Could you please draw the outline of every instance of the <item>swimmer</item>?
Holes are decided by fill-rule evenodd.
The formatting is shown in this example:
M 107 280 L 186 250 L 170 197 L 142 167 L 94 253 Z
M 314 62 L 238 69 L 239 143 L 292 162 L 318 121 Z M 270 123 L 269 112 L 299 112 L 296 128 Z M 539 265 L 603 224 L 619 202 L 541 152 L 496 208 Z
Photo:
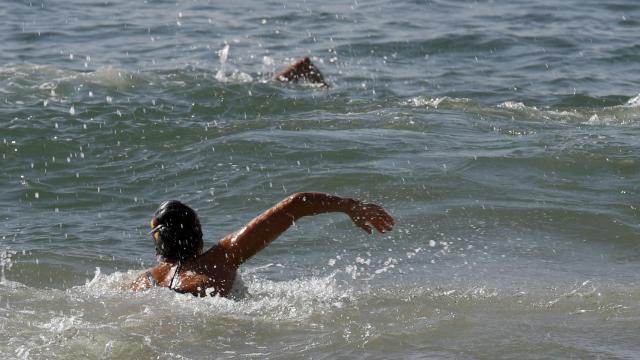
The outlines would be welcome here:
M 325 82 L 323 75 L 320 71 L 311 61 L 309 57 L 305 57 L 298 60 L 283 70 L 276 74 L 273 78 L 278 81 L 285 82 L 297 82 L 301 80 L 306 81 L 310 83 L 317 84 L 328 87 L 330 85 Z
M 131 290 L 138 291 L 154 287 L 165 287 L 180 293 L 190 293 L 196 296 L 227 296 L 232 288 L 238 267 L 264 248 L 302 217 L 332 212 L 341 212 L 347 214 L 356 226 L 371 234 L 374 229 L 383 234 L 393 228 L 394 219 L 379 205 L 322 193 L 306 192 L 292 194 L 252 220 L 239 230 L 224 237 L 214 246 L 204 253 L 201 225 L 195 211 L 179 201 L 172 200 L 162 203 L 155 213 L 151 221 L 151 234 L 155 244 L 156 254 L 161 257 L 160 263 L 139 276 L 131 286 Z

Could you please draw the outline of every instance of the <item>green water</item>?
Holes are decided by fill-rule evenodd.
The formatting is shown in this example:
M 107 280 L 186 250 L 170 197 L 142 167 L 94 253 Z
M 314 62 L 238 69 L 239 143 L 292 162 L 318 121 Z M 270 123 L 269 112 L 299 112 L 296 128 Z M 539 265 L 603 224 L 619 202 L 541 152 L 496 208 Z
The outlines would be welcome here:
M 640 307 L 638 228 L 639 130 L 637 6 L 636 2 L 486 2 L 258 3 L 217 4 L 209 1 L 128 3 L 120 1 L 89 4 L 72 1 L 4 4 L 0 77 L 0 264 L 0 352 L 8 358 L 425 358 L 486 359 L 509 358 L 638 358 L 637 336 Z M 380 203 L 394 215 L 398 225 L 390 234 L 370 236 L 351 225 L 346 215 L 327 215 L 303 219 L 241 269 L 242 283 L 233 299 L 199 299 L 161 289 L 132 294 L 127 286 L 140 271 L 156 263 L 147 222 L 160 202 L 179 198 L 199 211 L 207 247 L 294 191 L 324 191 Z M 332 85 L 329 89 L 272 82 L 269 75 L 301 55 L 310 55 Z M 217 54 L 229 45 L 226 62 Z

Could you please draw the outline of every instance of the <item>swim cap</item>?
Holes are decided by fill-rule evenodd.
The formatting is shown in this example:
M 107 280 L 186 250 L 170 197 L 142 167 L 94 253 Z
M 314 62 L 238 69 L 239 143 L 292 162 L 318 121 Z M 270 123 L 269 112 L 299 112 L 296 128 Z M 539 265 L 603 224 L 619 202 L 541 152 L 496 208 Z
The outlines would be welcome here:
M 203 248 L 203 243 L 201 225 L 195 211 L 188 206 L 176 200 L 171 200 L 162 203 L 155 213 L 151 223 L 152 229 L 150 233 L 152 234 L 155 242 L 156 253 L 166 258 L 181 260 L 190 257 L 194 257 L 200 254 Z

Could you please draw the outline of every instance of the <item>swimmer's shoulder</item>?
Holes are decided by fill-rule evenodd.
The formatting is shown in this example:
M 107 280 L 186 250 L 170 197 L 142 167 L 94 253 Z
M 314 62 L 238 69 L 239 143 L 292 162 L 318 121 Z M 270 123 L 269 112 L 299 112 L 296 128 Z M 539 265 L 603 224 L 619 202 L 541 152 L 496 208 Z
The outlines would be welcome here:
M 129 288 L 134 291 L 140 291 L 155 287 L 165 286 L 163 284 L 166 277 L 167 273 L 170 268 L 167 264 L 159 264 L 152 268 L 146 270 L 140 273 L 136 279 Z

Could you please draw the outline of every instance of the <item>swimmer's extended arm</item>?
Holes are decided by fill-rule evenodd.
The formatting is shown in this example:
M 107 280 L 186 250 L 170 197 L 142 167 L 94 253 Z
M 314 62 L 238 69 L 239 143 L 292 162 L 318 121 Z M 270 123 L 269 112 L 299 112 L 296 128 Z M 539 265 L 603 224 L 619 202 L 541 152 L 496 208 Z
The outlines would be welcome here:
M 348 215 L 356 225 L 371 234 L 374 228 L 379 232 L 384 233 L 391 230 L 394 224 L 394 220 L 380 205 L 365 203 L 349 198 L 344 198 L 323 193 L 296 193 L 281 201 L 277 204 L 252 220 L 242 229 L 221 239 L 218 245 L 225 250 L 228 260 L 232 266 L 238 266 L 257 253 L 274 240 L 292 225 L 301 217 L 331 212 L 342 212 Z

